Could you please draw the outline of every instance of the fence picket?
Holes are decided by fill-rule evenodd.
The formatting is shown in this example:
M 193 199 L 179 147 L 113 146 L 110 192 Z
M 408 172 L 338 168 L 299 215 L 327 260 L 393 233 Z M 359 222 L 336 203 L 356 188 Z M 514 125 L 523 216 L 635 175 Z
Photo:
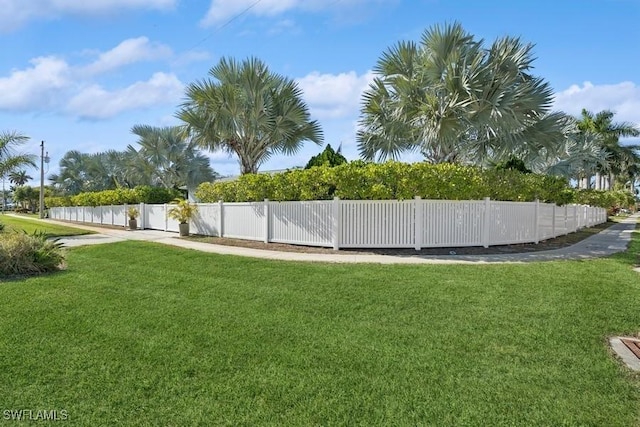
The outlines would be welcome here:
M 535 202 L 504 202 L 487 199 L 480 201 L 459 201 L 425 200 L 417 197 L 409 200 L 388 200 L 384 201 L 354 200 L 343 201 L 338 198 L 328 201 L 237 203 L 198 204 L 199 210 L 191 222 L 195 233 L 260 241 L 340 248 L 410 248 L 480 246 L 538 242 L 607 221 L 606 209 L 575 205 L 558 208 L 554 205 Z M 50 218 L 92 223 L 109 223 L 122 226 L 127 224 L 127 205 L 114 206 L 50 208 Z M 177 221 L 167 218 L 167 205 L 139 204 L 139 227 L 169 231 L 178 231 Z

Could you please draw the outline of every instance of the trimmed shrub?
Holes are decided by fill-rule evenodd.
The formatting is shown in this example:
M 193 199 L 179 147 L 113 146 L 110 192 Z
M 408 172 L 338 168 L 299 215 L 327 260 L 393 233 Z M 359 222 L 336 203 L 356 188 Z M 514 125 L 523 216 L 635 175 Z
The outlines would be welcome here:
M 441 164 L 388 162 L 380 164 L 356 161 L 335 167 L 315 167 L 304 170 L 294 170 L 275 175 L 263 174 L 244 175 L 234 181 L 217 183 L 202 183 L 195 194 L 202 202 L 215 202 L 219 200 L 230 202 L 260 201 L 266 198 L 275 201 L 298 200 L 327 200 L 337 196 L 342 199 L 361 200 L 382 200 L 397 199 L 404 200 L 419 196 L 424 199 L 476 200 L 488 197 L 497 200 L 554 202 L 560 204 L 572 203 L 573 193 L 565 179 L 545 175 L 525 174 L 515 170 L 489 170 L 452 164 Z
M 574 203 L 606 208 L 610 216 L 616 213 L 621 209 L 629 208 L 635 205 L 636 201 L 632 193 L 621 190 L 611 191 L 588 189 L 584 189 L 575 191 Z
M 62 245 L 56 240 L 48 240 L 44 234 L 29 234 L 22 232 L 13 232 L 0 235 L 0 275 L 10 276 L 11 275 L 27 275 L 36 274 L 58 270 L 64 260 L 64 256 L 62 250 Z
M 85 192 L 74 196 L 56 197 L 45 198 L 46 207 L 71 206 L 100 206 L 145 203 L 156 204 L 167 203 L 182 195 L 179 190 L 156 187 L 144 186 L 139 186 L 132 189 L 128 188 L 121 188 L 96 192 Z

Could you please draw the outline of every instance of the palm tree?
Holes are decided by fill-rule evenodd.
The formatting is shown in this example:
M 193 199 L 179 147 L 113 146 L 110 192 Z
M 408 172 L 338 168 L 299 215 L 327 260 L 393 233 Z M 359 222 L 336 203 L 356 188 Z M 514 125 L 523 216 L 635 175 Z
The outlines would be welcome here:
M 29 176 L 25 170 L 19 170 L 21 171 L 16 171 L 10 172 L 8 176 L 9 180 L 9 182 L 17 186 L 22 186 L 26 184 L 29 180 L 34 179 L 30 176 Z
M 257 172 L 261 164 L 277 153 L 291 155 L 298 151 L 306 139 L 321 145 L 323 138 L 319 124 L 315 121 L 311 121 L 308 109 L 302 98 L 301 90 L 294 81 L 269 71 L 266 65 L 259 60 L 251 58 L 240 63 L 232 59 L 223 59 L 208 72 L 214 80 L 209 79 L 190 84 L 187 89 L 187 100 L 182 106 L 177 116 L 186 123 L 186 128 L 198 146 L 212 151 L 221 150 L 236 155 L 239 161 L 242 174 Z
M 52 183 L 65 194 L 77 194 L 83 191 L 89 190 L 88 182 L 90 181 L 87 171 L 89 161 L 89 155 L 75 150 L 71 150 L 66 153 L 59 162 L 60 174 L 51 174 L 49 178 Z
M 39 191 L 33 187 L 27 186 L 20 186 L 15 189 L 14 194 L 14 198 L 16 202 L 20 202 L 21 206 L 26 209 L 28 206 L 28 209 L 35 213 L 36 211 L 37 202 L 39 197 Z
M 613 181 L 615 177 L 622 176 L 634 180 L 628 175 L 640 162 L 640 157 L 637 152 L 638 146 L 628 145 L 620 145 L 620 138 L 640 136 L 640 130 L 632 124 L 627 122 L 613 122 L 614 113 L 608 109 L 595 114 L 583 108 L 577 123 L 578 129 L 583 133 L 590 132 L 599 136 L 601 140 L 601 148 L 607 153 L 607 161 L 595 171 L 596 175 L 595 188 L 609 189 L 613 187 Z M 587 187 L 590 180 L 586 179 Z
M 358 139 L 360 153 L 366 160 L 396 158 L 405 151 L 419 151 L 431 162 L 454 162 L 484 164 L 489 160 L 496 162 L 515 156 L 519 158 L 543 150 L 554 152 L 564 139 L 565 116 L 560 113 L 550 113 L 553 96 L 552 88 L 541 79 L 530 74 L 533 60 L 532 45 L 522 43 L 519 38 L 505 37 L 497 40 L 487 49 L 458 23 L 443 27 L 435 26 L 425 32 L 419 44 L 412 42 L 401 42 L 384 53 L 374 68 L 377 76 L 364 95 Z
M 25 143 L 30 139 L 28 137 L 16 132 L 5 132 L 0 133 L 0 177 L 4 178 L 9 173 L 20 167 L 27 166 L 31 166 L 35 167 L 36 156 L 22 153 L 18 153 L 15 151 L 17 147 Z
M 134 170 L 139 176 L 143 176 L 150 180 L 152 185 L 158 185 L 168 188 L 178 188 L 182 186 L 193 189 L 200 183 L 213 180 L 218 176 L 211 168 L 209 158 L 199 152 L 194 142 L 181 127 L 155 127 L 143 125 L 137 125 L 132 128 L 132 132 L 140 137 L 138 141 L 140 148 L 137 152 L 133 147 L 129 146 L 127 151 L 131 154 L 136 151 L 137 156 L 132 157 L 138 165 Z

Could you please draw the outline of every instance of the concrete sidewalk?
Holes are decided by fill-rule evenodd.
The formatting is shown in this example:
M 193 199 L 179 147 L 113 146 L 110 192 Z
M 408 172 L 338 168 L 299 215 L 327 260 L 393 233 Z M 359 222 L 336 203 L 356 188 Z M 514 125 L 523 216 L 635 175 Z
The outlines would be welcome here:
M 205 252 L 267 259 L 312 262 L 347 263 L 410 264 L 476 264 L 499 263 L 515 263 L 545 261 L 586 259 L 602 257 L 626 250 L 640 214 L 636 214 L 619 223 L 572 246 L 554 250 L 534 252 L 487 255 L 422 255 L 418 252 L 414 255 L 393 255 L 359 254 L 338 251 L 334 254 L 306 253 L 276 251 L 203 243 L 179 238 L 177 233 L 152 230 L 141 230 L 131 231 L 124 229 L 114 229 L 91 226 L 79 223 L 71 223 L 46 219 L 44 220 L 28 218 L 37 221 L 43 221 L 93 231 L 99 234 L 66 237 L 59 240 L 67 247 L 109 243 L 130 240 L 150 241 Z

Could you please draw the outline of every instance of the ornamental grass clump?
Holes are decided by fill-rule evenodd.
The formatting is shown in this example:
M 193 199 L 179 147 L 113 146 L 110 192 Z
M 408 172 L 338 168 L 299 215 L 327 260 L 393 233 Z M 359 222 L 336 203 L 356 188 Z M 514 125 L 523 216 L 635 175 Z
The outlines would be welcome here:
M 57 270 L 61 267 L 64 260 L 64 256 L 61 243 L 56 239 L 47 239 L 46 235 L 42 233 L 29 234 L 22 232 L 11 232 L 0 235 L 0 276 L 27 275 L 39 274 Z

